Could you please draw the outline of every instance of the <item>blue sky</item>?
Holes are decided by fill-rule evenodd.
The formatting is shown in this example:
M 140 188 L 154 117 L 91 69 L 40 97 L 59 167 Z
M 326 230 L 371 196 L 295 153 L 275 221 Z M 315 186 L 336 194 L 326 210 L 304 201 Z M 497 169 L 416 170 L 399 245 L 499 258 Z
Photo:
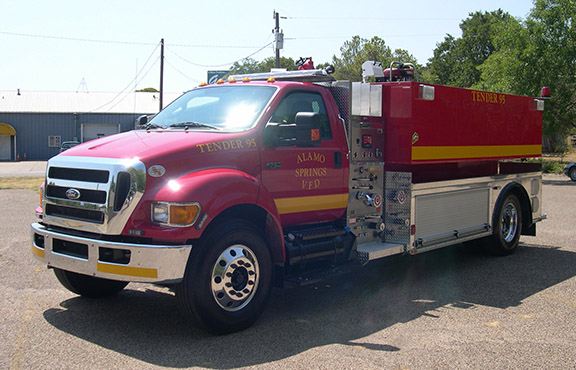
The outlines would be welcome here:
M 502 9 L 519 18 L 525 19 L 533 5 L 532 0 L 447 0 L 441 1 L 417 0 L 402 2 L 385 0 L 371 1 L 360 0 L 354 1 L 301 1 L 155 0 L 43 1 L 17 0 L 0 0 L 2 19 L 0 23 L 0 90 L 69 91 L 81 90 L 118 92 L 159 86 L 159 41 L 165 38 L 165 91 L 180 92 L 190 89 L 205 81 L 207 70 L 227 69 L 233 62 L 255 53 L 252 57 L 258 61 L 275 55 L 272 46 L 262 47 L 273 41 L 273 10 L 288 19 L 281 19 L 280 26 L 286 38 L 281 55 L 297 59 L 301 56 L 312 56 L 315 62 L 329 62 L 345 41 L 356 35 L 366 38 L 380 36 L 392 48 L 406 49 L 423 64 L 432 56 L 435 46 L 448 34 L 460 36 L 459 24 L 470 12 Z

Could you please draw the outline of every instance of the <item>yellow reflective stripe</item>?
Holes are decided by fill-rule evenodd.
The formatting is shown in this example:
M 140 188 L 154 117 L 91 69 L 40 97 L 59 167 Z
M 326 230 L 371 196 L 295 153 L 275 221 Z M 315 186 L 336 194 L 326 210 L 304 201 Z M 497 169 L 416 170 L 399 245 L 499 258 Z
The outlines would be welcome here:
M 347 192 L 342 194 L 303 197 L 285 198 L 275 199 L 275 203 L 280 214 L 286 214 L 304 212 L 344 208 L 347 206 L 348 196 Z
M 157 269 L 148 268 L 144 268 L 106 264 L 98 262 L 97 265 L 97 271 L 107 273 L 119 275 L 131 276 L 149 278 L 157 278 L 158 274 Z
M 45 251 L 43 249 L 37 248 L 33 243 L 32 248 L 32 253 L 38 257 L 43 258 L 45 258 Z
M 473 158 L 490 158 L 501 157 L 524 156 L 541 156 L 542 150 L 542 145 L 496 145 L 492 146 L 412 146 L 412 160 L 429 160 L 450 159 Z

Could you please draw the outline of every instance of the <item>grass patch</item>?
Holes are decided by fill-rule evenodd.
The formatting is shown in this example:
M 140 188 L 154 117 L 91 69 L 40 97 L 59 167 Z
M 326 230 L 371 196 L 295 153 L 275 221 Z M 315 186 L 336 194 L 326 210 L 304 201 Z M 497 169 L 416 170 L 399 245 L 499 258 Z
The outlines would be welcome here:
M 5 189 L 23 189 L 30 190 L 39 191 L 40 186 L 44 180 L 44 177 L 0 177 L 0 190 Z
M 562 163 L 561 161 L 549 160 L 543 160 L 542 165 L 542 172 L 545 173 L 561 174 L 563 171 L 566 165 L 566 163 Z

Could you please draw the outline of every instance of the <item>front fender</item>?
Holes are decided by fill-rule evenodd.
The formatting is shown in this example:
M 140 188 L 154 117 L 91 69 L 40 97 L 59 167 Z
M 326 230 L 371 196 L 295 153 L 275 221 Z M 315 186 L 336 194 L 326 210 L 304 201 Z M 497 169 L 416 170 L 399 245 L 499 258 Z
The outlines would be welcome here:
M 227 208 L 239 204 L 256 204 L 258 197 L 260 184 L 255 178 L 243 172 L 230 169 L 212 169 L 192 173 L 170 181 L 161 189 L 157 193 L 154 198 L 155 201 L 178 202 L 184 203 L 191 202 L 198 202 L 201 206 L 201 212 L 200 219 L 203 219 L 203 214 L 207 214 L 208 218 L 204 220 L 204 224 L 206 224 L 217 215 Z
M 281 261 L 284 259 L 284 249 L 281 223 L 273 200 L 257 179 L 244 172 L 232 169 L 211 169 L 191 173 L 164 183 L 141 207 L 139 214 L 126 229 L 140 229 L 145 228 L 147 237 L 181 242 L 192 239 L 199 239 L 208 225 L 223 212 L 236 206 L 245 205 L 252 205 L 265 211 L 267 215 L 266 224 L 262 226 L 276 258 Z M 199 203 L 201 208 L 199 218 L 193 226 L 181 228 L 173 227 L 168 227 L 150 223 L 150 203 L 156 201 L 182 203 Z

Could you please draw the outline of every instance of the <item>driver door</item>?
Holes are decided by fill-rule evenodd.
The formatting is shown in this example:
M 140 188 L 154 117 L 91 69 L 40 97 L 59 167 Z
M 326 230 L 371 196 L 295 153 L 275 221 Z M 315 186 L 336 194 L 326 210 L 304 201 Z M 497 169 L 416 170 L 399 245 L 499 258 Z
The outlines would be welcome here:
M 321 140 L 320 146 L 308 147 L 286 146 L 275 144 L 265 144 L 261 156 L 262 183 L 273 197 L 284 226 L 314 222 L 314 223 L 334 221 L 344 215 L 348 199 L 347 176 L 347 163 L 343 165 L 347 149 L 340 146 L 335 139 L 333 125 L 336 119 L 328 114 L 324 98 L 321 92 L 302 90 L 297 90 L 288 93 L 284 96 L 270 118 L 269 123 L 295 123 L 295 115 L 300 112 L 313 112 L 319 114 L 321 126 L 320 132 Z

